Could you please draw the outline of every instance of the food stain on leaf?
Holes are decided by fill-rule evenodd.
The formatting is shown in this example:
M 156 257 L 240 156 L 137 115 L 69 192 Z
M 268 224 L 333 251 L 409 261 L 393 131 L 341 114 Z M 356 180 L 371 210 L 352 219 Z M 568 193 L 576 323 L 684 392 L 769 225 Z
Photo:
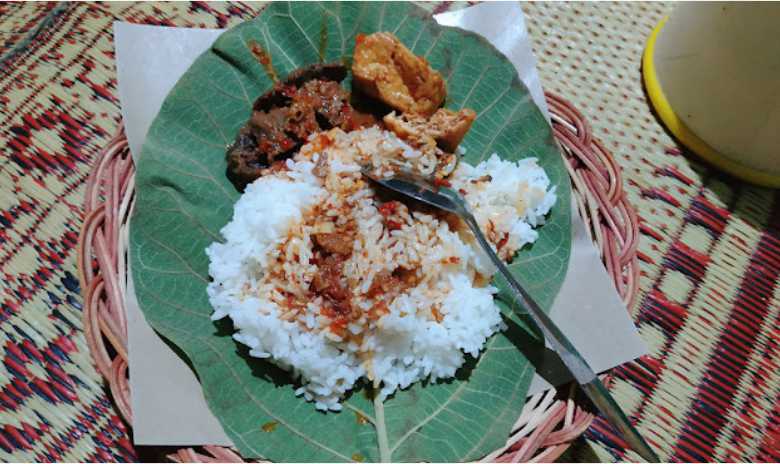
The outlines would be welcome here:
M 250 40 L 247 45 L 252 54 L 263 67 L 270 79 L 276 84 L 279 80 L 278 76 L 274 68 L 271 56 L 259 43 L 254 40 Z
M 271 421 L 262 425 L 261 429 L 265 432 L 269 433 L 274 431 L 278 425 L 278 421 Z
M 360 462 L 361 462 L 365 461 L 365 457 L 362 455 L 358 453 L 354 453 L 351 457 L 353 461 Z
M 356 411 L 355 414 L 356 418 L 356 422 L 361 425 L 364 425 L 369 423 L 369 422 L 368 418 L 361 413 Z
M 320 31 L 319 44 L 319 61 L 324 63 L 326 53 L 328 38 L 327 15 L 323 15 L 322 18 Z
M 349 69 L 351 69 L 352 63 L 352 55 L 348 56 L 346 55 L 341 57 L 340 61 L 342 65 Z
M 445 49 L 442 53 L 443 61 L 443 65 L 439 67 L 439 71 L 442 75 L 444 77 L 445 83 L 449 84 L 449 81 L 453 74 L 455 65 L 452 53 L 450 49 Z M 451 100 L 451 94 L 447 93 L 448 100 Z M 450 103 L 449 101 L 446 103 Z

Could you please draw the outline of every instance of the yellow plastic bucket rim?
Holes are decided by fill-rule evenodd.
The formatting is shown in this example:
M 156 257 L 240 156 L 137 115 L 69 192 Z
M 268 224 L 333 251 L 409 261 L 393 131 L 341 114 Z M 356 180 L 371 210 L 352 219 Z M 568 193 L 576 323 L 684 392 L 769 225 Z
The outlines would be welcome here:
M 760 171 L 737 162 L 723 155 L 709 145 L 699 137 L 676 115 L 662 90 L 656 71 L 654 61 L 655 45 L 657 37 L 669 18 L 665 16 L 654 29 L 648 39 L 642 60 L 642 72 L 644 84 L 651 102 L 658 115 L 669 130 L 681 143 L 705 160 L 718 168 L 739 178 L 764 187 L 780 188 L 780 176 Z

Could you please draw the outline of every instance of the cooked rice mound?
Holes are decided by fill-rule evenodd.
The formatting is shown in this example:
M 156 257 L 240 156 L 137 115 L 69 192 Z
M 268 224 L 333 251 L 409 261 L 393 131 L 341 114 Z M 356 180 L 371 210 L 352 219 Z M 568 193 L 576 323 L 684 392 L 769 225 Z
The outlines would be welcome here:
M 487 339 L 504 326 L 498 309 L 493 300 L 495 289 L 487 284 L 495 270 L 460 220 L 449 214 L 405 204 L 377 192 L 360 174 L 360 166 L 369 163 L 381 170 L 401 168 L 430 173 L 437 161 L 428 159 L 389 132 L 373 127 L 348 133 L 336 129 L 313 136 L 284 168 L 253 181 L 235 204 L 233 219 L 221 231 L 225 243 L 214 243 L 205 250 L 210 258 L 208 295 L 214 310 L 212 320 L 230 316 L 236 331 L 233 339 L 248 346 L 251 357 L 266 358 L 292 373 L 301 385 L 297 392 L 322 410 L 341 410 L 340 400 L 362 378 L 380 387 L 382 398 L 421 379 L 439 380 L 452 377 L 468 355 L 477 357 Z M 532 158 L 512 163 L 494 156 L 474 167 L 462 162 L 449 180 L 452 188 L 461 192 L 501 257 L 509 261 L 516 251 L 537 238 L 536 226 L 541 225 L 556 197 L 547 177 Z

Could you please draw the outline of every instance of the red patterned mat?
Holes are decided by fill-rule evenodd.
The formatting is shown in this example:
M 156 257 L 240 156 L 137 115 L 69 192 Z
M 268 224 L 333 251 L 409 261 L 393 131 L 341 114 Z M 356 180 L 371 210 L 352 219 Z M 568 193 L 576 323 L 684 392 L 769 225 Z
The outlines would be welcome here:
M 619 158 L 630 199 L 642 217 L 640 296 L 634 310 L 642 335 L 651 347 L 650 356 L 616 370 L 615 394 L 667 460 L 780 460 L 780 285 L 780 200 L 775 193 L 742 185 L 663 147 L 671 143 L 648 114 L 633 122 L 643 127 L 637 136 L 621 119 L 621 110 L 646 107 L 640 87 L 611 86 L 620 79 L 639 79 L 638 70 L 618 61 L 625 52 L 641 53 L 642 42 L 622 30 L 650 28 L 658 18 L 657 6 L 524 4 L 546 86 L 572 99 L 593 123 L 596 133 Z M 111 25 L 116 20 L 173 26 L 228 27 L 255 15 L 260 5 L 192 2 L 156 4 L 2 3 L 0 12 L 0 274 L 0 460 L 53 460 L 126 461 L 136 459 L 127 426 L 119 419 L 88 354 L 81 327 L 81 298 L 75 274 L 76 239 L 82 220 L 83 186 L 95 156 L 119 125 Z M 598 420 L 588 433 L 591 446 L 600 459 L 630 459 L 605 422 Z M 611 72 L 596 72 L 598 61 L 611 63 Z M 566 61 L 579 55 L 594 61 L 579 64 Z M 578 31 L 587 24 L 591 32 Z

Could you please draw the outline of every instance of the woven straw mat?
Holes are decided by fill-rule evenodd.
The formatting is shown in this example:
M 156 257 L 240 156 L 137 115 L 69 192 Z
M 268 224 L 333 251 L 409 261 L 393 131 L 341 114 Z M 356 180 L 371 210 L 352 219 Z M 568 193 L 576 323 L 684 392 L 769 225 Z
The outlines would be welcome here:
M 614 392 L 664 458 L 676 460 L 780 460 L 779 336 L 780 332 L 780 201 L 773 192 L 742 185 L 668 148 L 675 145 L 652 116 L 640 85 L 639 61 L 646 35 L 671 6 L 664 4 L 523 4 L 545 87 L 573 101 L 592 123 L 598 136 L 612 150 L 623 168 L 630 199 L 643 220 L 639 255 L 642 263 L 641 293 L 633 312 L 651 355 L 616 370 Z M 30 3 L 0 3 L 0 278 L 0 460 L 126 461 L 136 459 L 127 427 L 117 416 L 90 359 L 81 329 L 81 298 L 75 271 L 75 246 L 82 219 L 83 185 L 97 153 L 118 127 L 120 116 L 113 55 L 112 22 L 118 20 L 170 26 L 230 27 L 259 13 L 260 4 L 188 3 Z M 587 434 L 587 442 L 570 459 L 632 459 L 608 425 L 599 419 Z

